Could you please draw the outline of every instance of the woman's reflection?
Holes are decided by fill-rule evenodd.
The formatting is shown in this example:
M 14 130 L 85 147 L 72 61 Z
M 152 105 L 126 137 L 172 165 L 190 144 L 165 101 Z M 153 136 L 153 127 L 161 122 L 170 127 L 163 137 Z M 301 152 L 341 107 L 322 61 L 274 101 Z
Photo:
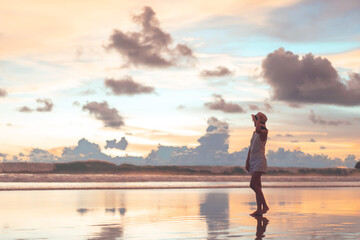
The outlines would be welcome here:
M 267 225 L 268 225 L 269 221 L 266 217 L 264 217 L 261 215 L 256 215 L 254 216 L 253 216 L 257 221 L 256 237 L 255 240 L 260 240 L 264 238 L 262 237 L 265 237 L 264 233 L 265 233 Z

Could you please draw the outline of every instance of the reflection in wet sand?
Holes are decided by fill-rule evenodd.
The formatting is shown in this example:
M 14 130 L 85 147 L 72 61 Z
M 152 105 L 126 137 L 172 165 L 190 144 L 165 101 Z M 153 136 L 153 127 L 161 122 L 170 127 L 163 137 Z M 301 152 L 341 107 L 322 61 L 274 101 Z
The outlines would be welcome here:
M 85 208 L 78 208 L 77 211 L 80 215 L 82 215 L 86 214 L 89 210 Z
M 200 215 L 205 217 L 207 225 L 207 230 L 208 234 L 207 239 L 218 239 L 219 236 L 228 236 L 229 220 L 229 216 L 228 212 L 229 210 L 228 197 L 228 193 L 207 193 L 205 196 L 205 201 L 200 204 Z
M 107 224 L 109 225 L 105 225 L 101 226 L 101 231 L 98 233 L 93 235 L 95 235 L 96 236 L 87 239 L 91 240 L 105 240 L 103 239 L 110 240 L 115 240 L 121 238 L 122 236 L 123 230 L 122 232 L 122 227 L 116 224 Z
M 265 217 L 262 215 L 256 215 L 253 217 L 257 220 L 256 235 L 256 240 L 260 240 L 264 238 L 265 237 L 264 233 L 266 232 L 266 228 L 269 222 L 269 220 Z
M 137 190 L 101 190 L 71 191 L 6 191 L 0 192 L 1 213 L 0 218 L 0 239 L 144 239 L 285 239 L 359 239 L 360 209 L 358 202 L 360 198 L 360 188 L 304 188 L 264 189 L 271 210 L 268 214 L 254 218 L 248 215 L 252 211 L 253 193 L 248 189 L 237 189 L 189 189 Z

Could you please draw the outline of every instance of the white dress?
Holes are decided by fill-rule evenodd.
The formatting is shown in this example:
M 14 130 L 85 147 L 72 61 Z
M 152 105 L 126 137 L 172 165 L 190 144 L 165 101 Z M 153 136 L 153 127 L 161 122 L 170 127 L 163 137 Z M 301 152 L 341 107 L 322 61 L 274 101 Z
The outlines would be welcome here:
M 267 160 L 265 154 L 265 148 L 266 140 L 262 142 L 258 133 L 254 132 L 251 141 L 250 150 L 250 157 L 249 161 L 250 167 L 249 172 L 252 173 L 255 171 L 260 171 L 266 173 L 267 171 Z

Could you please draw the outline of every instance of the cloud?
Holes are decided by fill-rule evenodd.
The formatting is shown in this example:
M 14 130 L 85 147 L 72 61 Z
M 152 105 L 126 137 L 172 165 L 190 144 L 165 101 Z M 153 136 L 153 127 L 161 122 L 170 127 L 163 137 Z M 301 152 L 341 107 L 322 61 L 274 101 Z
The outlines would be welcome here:
M 268 166 L 291 167 L 305 167 L 314 168 L 333 167 L 337 167 L 342 166 L 352 168 L 356 165 L 355 155 L 348 155 L 344 160 L 344 161 L 338 158 L 330 158 L 329 156 L 325 155 L 314 154 L 314 155 L 304 153 L 304 152 L 296 150 L 292 151 L 288 150 L 284 150 L 284 148 L 280 148 L 276 151 L 270 149 L 267 154 Z
M 59 160 L 65 162 L 75 161 L 86 160 L 94 159 L 99 160 L 103 160 L 107 161 L 111 160 L 111 157 L 101 152 L 101 150 L 98 144 L 92 143 L 90 142 L 84 138 L 83 138 L 78 141 L 78 145 L 75 147 L 65 147 Z
M 288 103 L 289 106 L 293 108 L 302 108 L 302 105 L 297 103 Z
M 18 110 L 20 112 L 29 113 L 34 111 L 43 112 L 48 112 L 52 111 L 54 104 L 53 104 L 51 99 L 45 99 L 47 98 L 42 99 L 38 98 L 40 99 L 36 99 L 36 102 L 43 106 L 40 106 L 35 109 L 33 109 L 27 106 L 20 107 Z
M 2 161 L 5 162 L 29 162 L 27 161 L 34 162 L 55 162 L 58 160 L 56 156 L 52 154 L 45 150 L 37 148 L 35 148 L 31 150 L 28 155 L 22 154 L 24 153 L 19 153 L 18 155 L 14 155 L 10 156 L 6 154 L 1 154 L 0 152 L 0 158 L 3 157 Z
M 114 148 L 116 149 L 125 150 L 127 148 L 128 144 L 127 139 L 126 141 L 125 137 L 122 137 L 120 141 L 116 142 L 116 139 L 112 140 L 107 140 L 106 143 L 105 149 L 110 148 L 110 149 Z
M 28 113 L 34 111 L 32 109 L 26 106 L 22 106 L 24 107 L 21 107 L 17 110 L 20 112 Z
M 0 160 L 5 161 L 21 161 L 50 162 L 64 162 L 90 160 L 98 160 L 109 161 L 118 164 L 128 163 L 138 165 L 183 165 L 236 166 L 244 166 L 248 151 L 248 148 L 244 148 L 240 151 L 229 153 L 229 126 L 227 122 L 221 121 L 214 117 L 210 117 L 207 122 L 208 124 L 205 134 L 198 139 L 199 145 L 193 148 L 185 146 L 164 146 L 160 145 L 149 153 L 146 157 L 129 156 L 121 157 L 117 156 L 113 157 L 102 152 L 99 145 L 91 142 L 84 138 L 79 140 L 77 146 L 63 148 L 61 156 L 57 157 L 45 150 L 35 148 L 27 155 L 21 153 L 16 156 L 9 157 L 7 154 L 0 153 Z M 357 161 L 355 155 L 349 155 L 343 160 L 336 158 L 331 158 L 326 155 L 312 154 L 307 154 L 299 150 L 290 151 L 280 147 L 277 151 L 269 150 L 267 156 L 269 166 L 290 167 L 338 167 L 340 166 L 353 168 Z M 109 142 L 113 144 L 114 140 Z
M 272 95 L 273 99 L 287 102 L 291 104 L 306 103 L 311 104 L 315 103 L 324 104 L 330 104 L 348 106 L 353 106 L 360 105 L 360 79 L 359 74 L 355 73 L 349 74 L 349 80 L 346 81 L 340 78 L 336 70 L 326 58 L 315 57 L 310 53 L 304 56 L 300 60 L 299 56 L 281 48 L 271 53 L 262 61 L 262 73 L 266 81 L 272 88 Z
M 250 109 L 250 110 L 254 111 L 258 111 L 259 109 L 259 107 L 255 105 L 251 104 L 248 104 L 248 105 Z
M 324 146 L 320 146 L 320 149 L 328 149 Z
M 294 135 L 288 133 L 284 135 L 280 134 L 275 135 L 278 137 L 294 137 Z
M 316 140 L 312 138 L 308 141 L 312 142 L 316 142 Z
M 267 99 L 265 99 L 263 103 L 262 107 L 260 107 L 256 105 L 252 104 L 248 104 L 249 110 L 252 111 L 257 111 L 272 112 L 274 110 L 272 105 L 271 105 Z
M 176 109 L 181 110 L 185 109 L 186 107 L 183 105 L 178 105 L 176 108 Z
M 35 148 L 29 153 L 28 157 L 29 161 L 34 162 L 52 162 L 56 161 L 56 156 L 48 152 L 48 151 L 37 148 Z M 20 157 L 20 154 L 19 155 Z
M 37 162 L 71 162 L 75 161 L 96 160 L 110 161 L 119 164 L 126 163 L 124 162 L 135 164 L 142 164 L 143 158 L 130 156 L 124 157 L 112 157 L 103 153 L 99 145 L 91 142 L 84 138 L 83 138 L 78 141 L 77 146 L 63 148 L 61 156 L 56 156 L 48 152 L 48 151 L 37 148 L 32 149 L 28 155 L 23 154 L 21 153 L 12 157 L 6 158 L 8 155 L 4 154 L 0 155 L 0 159 L 3 158 L 3 161 L 22 162 L 26 161 Z
M 109 161 L 118 164 L 126 163 L 138 165 L 144 165 L 145 162 L 143 157 L 132 156 L 120 157 L 117 156 L 113 157 L 102 152 L 99 145 L 91 142 L 84 138 L 83 138 L 78 141 L 77 146 L 73 147 L 65 147 L 60 157 L 57 158 L 58 161 L 65 162 L 77 161 L 94 160 L 98 160 Z
M 355 167 L 356 164 L 359 160 L 360 162 L 360 159 L 356 159 L 356 156 L 352 154 L 348 155 L 344 160 L 344 166 L 347 167 L 351 168 Z
M 96 90 L 92 89 L 88 89 L 80 92 L 82 93 L 80 94 L 85 95 L 92 95 L 96 94 Z
M 36 111 L 41 112 L 50 112 L 52 110 L 53 106 L 52 100 L 50 99 L 36 99 L 36 102 L 44 105 L 42 107 L 38 107 L 37 106 Z
M 351 125 L 351 122 L 350 122 L 346 120 L 336 120 L 338 121 L 330 120 L 326 120 L 324 119 L 320 116 L 316 116 L 313 110 L 311 110 L 310 113 L 309 118 L 312 123 L 325 126 L 326 125 L 330 126 L 347 125 Z
M 228 142 L 229 138 L 229 125 L 213 117 L 208 120 L 208 126 L 205 135 L 199 138 L 200 145 L 194 148 L 189 148 L 185 146 L 180 147 L 166 146 L 158 146 L 158 148 L 150 153 L 145 159 L 145 164 L 160 165 L 164 164 L 179 165 L 212 165 L 235 166 L 244 166 L 248 151 L 248 148 L 244 148 L 240 151 L 229 153 L 228 150 L 229 146 Z M 344 161 L 338 158 L 330 158 L 328 155 L 308 154 L 298 150 L 290 151 L 280 147 L 277 151 L 269 150 L 267 154 L 268 166 L 289 167 L 336 167 L 341 166 L 353 168 L 356 163 L 356 157 L 353 155 L 349 155 Z
M 272 112 L 273 110 L 272 104 L 271 106 L 270 104 L 267 99 L 266 101 L 265 99 L 264 104 L 264 110 L 267 112 Z
M 113 79 L 106 79 L 105 82 L 105 86 L 111 88 L 112 92 L 116 95 L 128 95 L 143 94 L 152 93 L 154 92 L 154 88 L 149 86 L 146 86 L 136 82 L 129 76 L 126 76 L 122 79 L 117 80 Z
M 229 127 L 227 122 L 220 121 L 216 118 L 215 117 L 211 117 L 208 121 L 208 127 L 206 130 L 206 134 L 197 140 L 200 144 L 200 146 L 196 147 L 196 151 L 199 152 L 213 151 L 216 152 L 227 152 L 229 147 L 228 139 L 230 135 L 229 134 Z
M 205 77 L 221 77 L 228 76 L 233 74 L 234 73 L 227 68 L 223 66 L 219 66 L 214 70 L 205 70 L 201 71 L 200 76 Z
M 243 108 L 239 105 L 235 103 L 229 102 L 228 103 L 223 99 L 221 95 L 215 94 L 214 95 L 214 101 L 205 103 L 204 105 L 210 109 L 215 110 L 219 110 L 228 113 L 243 113 L 245 112 Z
M 139 165 L 212 165 L 237 166 L 242 165 L 246 158 L 247 149 L 232 153 L 228 153 L 229 145 L 229 126 L 227 122 L 221 121 L 214 117 L 212 117 L 207 120 L 208 125 L 206 129 L 206 133 L 198 139 L 199 145 L 194 148 L 189 148 L 185 146 L 176 147 L 172 146 L 165 146 L 159 145 L 156 149 L 151 151 L 145 158 L 133 156 L 117 157 L 112 157 L 102 152 L 98 144 L 92 143 L 84 138 L 79 140 L 77 146 L 73 147 L 65 147 L 60 157 L 56 157 L 44 150 L 38 149 L 34 149 L 30 154 L 32 160 L 37 161 L 51 161 L 64 162 L 88 160 L 94 159 L 114 162 L 117 164 L 127 163 Z M 111 145 L 117 141 L 107 141 Z
M 7 154 L 0 153 L 0 161 L 2 162 L 6 162 L 6 160 Z
M 120 128 L 120 127 L 125 125 L 124 121 L 122 116 L 120 116 L 117 109 L 109 107 L 107 102 L 105 101 L 101 103 L 93 101 L 94 102 L 90 102 L 83 106 L 83 111 L 87 110 L 92 115 L 94 115 L 96 119 L 103 121 L 105 127 L 116 128 Z
M 155 68 L 161 68 L 175 66 L 182 60 L 190 61 L 194 58 L 192 50 L 188 46 L 181 44 L 173 45 L 173 40 L 170 34 L 165 32 L 161 29 L 159 20 L 156 18 L 155 13 L 151 7 L 144 7 L 142 14 L 133 16 L 133 21 L 140 26 L 140 32 L 129 32 L 125 33 L 119 30 L 114 30 L 113 33 L 110 37 L 110 43 L 105 47 L 108 49 L 114 49 L 123 56 L 126 62 L 126 66 L 132 65 L 137 66 L 143 66 Z
M 5 89 L 0 88 L 0 97 L 4 97 L 7 96 L 8 93 L 7 92 Z
M 360 89 L 360 74 L 358 73 L 349 73 L 349 77 L 350 81 L 349 79 L 348 84 L 349 89 Z
M 172 146 L 165 146 L 159 145 L 157 149 L 152 151 L 145 159 L 145 164 L 158 165 L 168 164 L 173 165 L 215 165 L 234 166 L 243 165 L 246 158 L 247 148 L 240 151 L 231 153 L 228 152 L 229 146 L 229 127 L 227 122 L 221 121 L 214 117 L 212 117 L 207 120 L 208 126 L 204 135 L 198 139 L 199 145 L 194 148 L 189 148 L 185 146 L 176 147 Z

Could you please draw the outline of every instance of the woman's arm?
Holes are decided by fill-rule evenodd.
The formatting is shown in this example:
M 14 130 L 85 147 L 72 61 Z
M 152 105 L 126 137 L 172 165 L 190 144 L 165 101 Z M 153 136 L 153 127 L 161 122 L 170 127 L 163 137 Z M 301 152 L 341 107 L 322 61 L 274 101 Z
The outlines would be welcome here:
M 249 145 L 249 148 L 247 158 L 245 167 L 248 172 L 249 172 L 250 168 L 250 164 L 249 161 L 250 157 L 250 153 L 251 149 Z
M 265 141 L 267 139 L 268 131 L 266 128 L 264 129 L 261 128 L 260 119 L 258 118 L 255 123 L 256 127 L 255 131 L 259 134 L 260 138 L 261 141 Z

